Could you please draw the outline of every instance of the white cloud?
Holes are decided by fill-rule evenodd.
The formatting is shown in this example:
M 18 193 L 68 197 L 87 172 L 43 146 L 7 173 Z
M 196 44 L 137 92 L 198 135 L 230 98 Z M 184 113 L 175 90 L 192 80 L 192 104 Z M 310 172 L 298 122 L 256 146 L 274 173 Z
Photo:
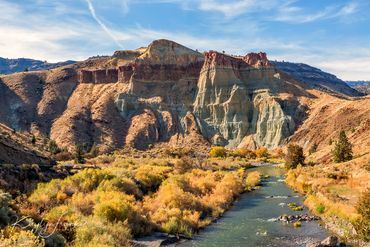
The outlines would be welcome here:
M 368 59 L 370 56 L 370 48 L 365 47 L 354 49 L 352 45 L 334 46 L 331 47 L 325 46 L 319 48 L 307 45 L 306 48 L 294 48 L 290 51 L 286 50 L 279 54 L 274 54 L 270 59 L 281 61 L 283 60 L 292 62 L 305 63 L 335 75 L 342 80 L 370 80 L 370 60 Z
M 305 9 L 294 5 L 297 0 L 292 0 L 283 4 L 279 7 L 276 15 L 271 19 L 276 21 L 292 23 L 297 24 L 312 22 L 320 20 L 328 19 L 337 18 L 348 16 L 353 14 L 358 11 L 358 7 L 357 3 L 353 2 L 348 3 L 344 5 L 331 5 L 326 7 L 322 10 L 310 13 Z
M 330 44 L 312 43 L 306 40 L 290 40 L 286 37 L 271 36 L 261 31 L 260 26 L 256 26 L 251 22 L 247 25 L 242 23 L 246 18 L 240 18 L 207 22 L 213 33 L 220 33 L 219 37 L 207 33 L 194 35 L 180 30 L 172 30 L 168 31 L 146 28 L 139 25 L 131 28 L 123 28 L 107 27 L 95 13 L 84 4 L 81 9 L 72 10 L 66 5 L 56 5 L 59 16 L 55 16 L 54 10 L 38 12 L 31 12 L 22 5 L 0 0 L 0 57 L 27 57 L 51 61 L 60 61 L 69 59 L 82 60 L 94 55 L 108 55 L 121 48 L 118 44 L 122 44 L 125 49 L 132 49 L 149 44 L 155 39 L 165 38 L 175 41 L 188 47 L 202 51 L 213 49 L 233 54 L 242 55 L 252 51 L 267 51 L 270 59 L 287 60 L 295 62 L 303 62 L 335 74 L 345 80 L 370 79 L 370 66 L 368 58 L 370 54 L 370 47 L 365 43 L 359 45 L 359 41 L 349 43 L 345 46 L 334 49 Z M 359 8 L 356 4 L 351 3 L 337 8 L 337 15 L 347 15 L 355 13 Z M 302 15 L 304 10 L 290 2 L 290 4 L 285 5 L 285 12 L 295 16 Z M 233 7 L 226 2 L 215 12 L 227 15 L 227 11 L 232 11 Z M 303 20 L 311 20 L 328 16 L 334 15 L 334 11 L 330 9 L 330 15 L 325 8 L 321 17 L 307 17 Z M 175 2 L 180 4 L 178 0 L 152 0 L 158 2 Z M 255 7 L 249 7 L 243 4 L 243 11 L 252 11 Z M 73 13 L 72 18 L 65 18 L 64 12 Z M 124 0 L 128 3 L 142 0 Z M 214 6 L 209 5 L 206 11 L 210 11 Z M 94 15 L 101 23 L 90 17 Z M 45 4 L 47 0 L 37 0 Z M 218 2 L 208 0 L 208 4 Z M 194 5 L 193 8 L 197 8 L 201 5 Z M 122 6 L 116 2 L 116 7 Z M 247 32 L 240 32 L 240 30 L 247 30 Z M 353 49 L 354 44 L 359 47 Z
M 317 66 L 336 75 L 342 79 L 347 81 L 354 80 L 370 80 L 370 61 L 366 56 L 361 58 L 354 58 L 334 60 L 318 62 Z
M 258 6 L 259 1 L 254 0 L 245 0 L 233 1 L 229 1 L 225 3 L 225 1 L 209 0 L 203 0 L 199 1 L 199 9 L 203 11 L 214 11 L 223 13 L 226 17 L 230 17 L 237 16 L 246 12 L 249 10 Z

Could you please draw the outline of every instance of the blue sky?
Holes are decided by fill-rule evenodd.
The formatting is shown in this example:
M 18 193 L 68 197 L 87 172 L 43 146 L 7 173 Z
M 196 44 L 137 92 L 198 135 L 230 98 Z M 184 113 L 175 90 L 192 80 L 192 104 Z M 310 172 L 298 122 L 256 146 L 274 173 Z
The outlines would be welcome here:
M 366 0 L 197 0 L 0 0 L 0 57 L 16 58 L 27 57 L 55 62 L 68 59 L 81 60 L 94 55 L 108 55 L 119 49 L 131 49 L 148 45 L 153 39 L 165 38 L 173 40 L 192 48 L 201 51 L 212 49 L 240 55 L 253 51 L 266 51 L 271 60 L 281 60 L 307 63 L 335 74 L 344 80 L 370 80 L 370 1 Z

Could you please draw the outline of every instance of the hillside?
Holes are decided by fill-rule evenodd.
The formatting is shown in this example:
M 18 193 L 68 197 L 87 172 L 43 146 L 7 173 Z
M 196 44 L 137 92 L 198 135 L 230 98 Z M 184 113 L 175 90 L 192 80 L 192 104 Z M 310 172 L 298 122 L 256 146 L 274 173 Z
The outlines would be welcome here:
M 42 148 L 42 144 L 35 141 L 34 145 L 32 142 L 32 136 L 28 134 L 15 132 L 15 131 L 0 123 L 0 164 L 4 163 L 17 165 L 26 164 L 50 165 L 54 163 L 47 156 L 48 152 Z
M 63 62 L 54 63 L 50 63 L 46 61 L 43 61 L 25 58 L 9 59 L 0 57 L 0 74 L 10 74 L 20 72 L 22 72 L 26 70 L 32 71 L 45 70 L 51 69 L 75 63 L 75 61 L 70 61 L 70 60 Z
M 56 141 L 59 146 L 73 150 L 76 145 L 81 144 L 89 148 L 96 144 L 101 152 L 108 152 L 128 145 L 142 150 L 158 144 L 183 147 L 196 144 L 205 148 L 210 145 L 222 145 L 230 147 L 243 147 L 254 148 L 262 146 L 275 148 L 286 143 L 298 128 L 295 136 L 305 137 L 300 126 L 305 126 L 312 121 L 312 126 L 316 126 L 315 121 L 333 121 L 326 114 L 312 120 L 313 105 L 325 106 L 339 102 L 344 105 L 358 102 L 360 109 L 365 108 L 356 120 L 359 124 L 368 119 L 367 98 L 350 98 L 341 93 L 346 92 L 357 93 L 340 82 L 338 87 L 329 90 L 307 84 L 278 69 L 267 57 L 265 53 L 251 53 L 244 56 L 236 57 L 214 51 L 210 51 L 202 54 L 174 42 L 166 40 L 156 40 L 146 47 L 131 51 L 117 51 L 110 57 L 98 57 L 74 64 L 46 71 L 16 73 L 0 77 L 0 103 L 4 106 L 0 110 L 0 121 L 18 130 L 30 131 L 37 136 L 47 136 Z M 327 85 L 335 85 L 335 77 L 330 75 L 320 76 Z M 342 122 L 347 128 L 351 122 Z M 313 77 L 303 73 L 306 79 Z M 317 134 L 310 132 L 307 137 Z M 321 131 L 312 127 L 312 131 Z M 360 138 L 367 138 L 363 134 Z
M 343 81 L 338 78 L 334 75 L 323 71 L 317 68 L 302 63 L 298 63 L 284 62 L 273 61 L 272 63 L 279 69 L 290 75 L 296 79 L 304 83 L 313 88 L 323 91 L 340 93 L 344 94 L 348 96 L 360 96 L 363 94 L 357 91 L 349 86 Z
M 342 98 L 336 97 L 322 93 L 312 92 L 316 95 L 316 99 L 309 104 L 309 110 L 308 117 L 292 136 L 289 141 L 299 143 L 307 152 L 314 143 L 318 144 L 318 151 L 314 156 L 316 161 L 325 162 L 330 162 L 332 146 L 337 137 L 340 130 L 346 131 L 348 137 L 354 147 L 354 155 L 363 155 L 369 152 L 370 148 L 370 120 L 370 97 L 354 98 Z
M 370 81 L 347 81 L 347 84 L 358 91 L 363 93 L 366 94 L 370 94 Z

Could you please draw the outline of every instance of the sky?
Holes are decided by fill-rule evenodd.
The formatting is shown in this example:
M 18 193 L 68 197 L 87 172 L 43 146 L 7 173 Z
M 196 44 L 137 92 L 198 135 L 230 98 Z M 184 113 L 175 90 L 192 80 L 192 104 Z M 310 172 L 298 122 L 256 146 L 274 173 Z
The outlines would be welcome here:
M 266 51 L 270 60 L 280 60 L 306 63 L 336 75 L 343 80 L 370 80 L 370 0 L 364 0 L 155 0 L 0 0 L 0 57 L 11 58 L 25 57 L 53 62 L 68 60 L 83 60 L 94 55 L 110 55 L 117 50 L 133 49 L 146 46 L 153 40 L 163 38 L 173 40 L 190 48 L 202 51 L 213 50 L 224 51 L 229 54 L 242 55 L 252 52 Z

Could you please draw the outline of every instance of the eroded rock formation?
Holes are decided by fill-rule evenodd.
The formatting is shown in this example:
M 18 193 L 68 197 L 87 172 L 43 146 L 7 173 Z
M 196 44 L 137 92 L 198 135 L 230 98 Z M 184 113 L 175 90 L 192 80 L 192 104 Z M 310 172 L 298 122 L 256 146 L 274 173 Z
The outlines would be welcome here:
M 213 51 L 202 54 L 168 40 L 157 40 L 147 47 L 131 51 L 118 51 L 111 57 L 97 57 L 72 65 L 48 71 L 23 73 L 2 77 L 0 81 L 1 93 L 0 101 L 5 107 L 0 109 L 0 121 L 12 127 L 52 137 L 60 146 L 71 148 L 75 145 L 85 143 L 89 145 L 97 144 L 104 152 L 127 145 L 143 149 L 159 142 L 165 142 L 174 145 L 191 145 L 211 143 L 233 147 L 243 145 L 253 147 L 263 146 L 275 147 L 283 143 L 290 136 L 305 114 L 305 105 L 297 98 L 311 98 L 305 86 L 281 73 L 269 62 L 265 53 L 253 53 L 240 57 L 234 57 Z
M 206 59 L 199 78 L 198 87 L 198 94 L 195 100 L 194 107 L 194 112 L 198 118 L 201 126 L 202 132 L 209 140 L 218 145 L 228 145 L 232 147 L 236 147 L 240 144 L 246 145 L 246 141 L 250 142 L 252 141 L 258 146 L 275 147 L 283 143 L 286 138 L 293 133 L 295 126 L 293 117 L 288 115 L 274 98 L 274 94 L 279 93 L 272 85 L 285 83 L 275 75 L 277 72 L 275 68 L 271 67 L 267 59 L 266 54 L 262 53 L 257 54 L 253 53 L 241 58 L 236 58 L 212 51 L 205 54 Z M 253 138 L 245 138 L 251 134 Z

